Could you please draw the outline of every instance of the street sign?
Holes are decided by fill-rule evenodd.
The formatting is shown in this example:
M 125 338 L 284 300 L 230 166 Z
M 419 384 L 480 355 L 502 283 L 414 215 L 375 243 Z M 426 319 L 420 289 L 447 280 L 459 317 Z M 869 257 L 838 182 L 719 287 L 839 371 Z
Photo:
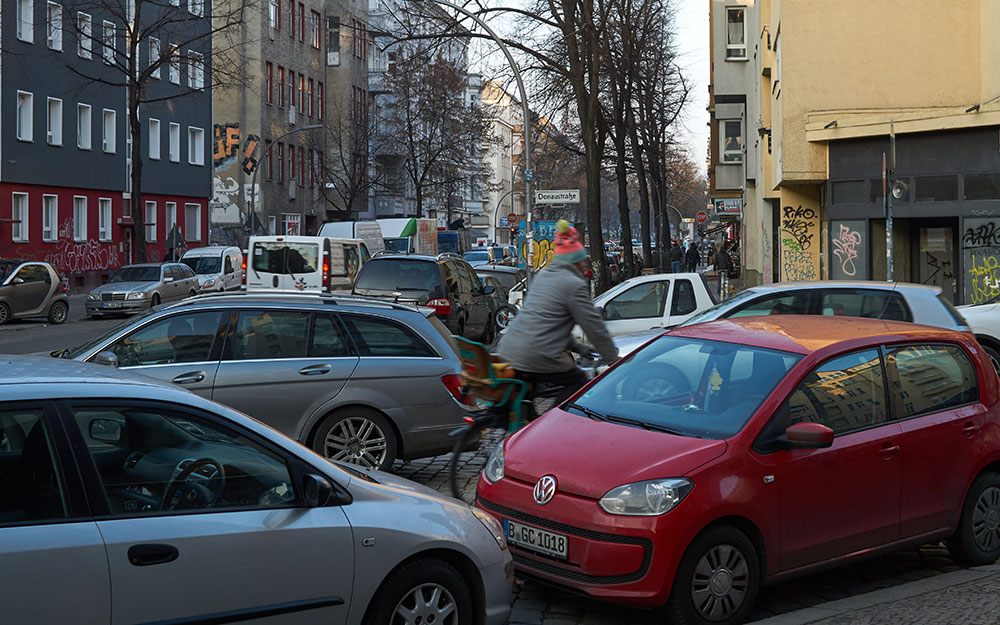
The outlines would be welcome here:
M 708 214 L 704 211 L 699 211 L 696 215 L 696 220 L 698 224 L 705 224 L 708 219 Z
M 572 190 L 539 190 L 535 192 L 535 204 L 541 204 L 580 203 L 580 189 L 574 189 Z
M 516 214 L 512 212 L 507 217 L 507 222 L 512 226 L 517 224 L 519 220 L 519 216 Z

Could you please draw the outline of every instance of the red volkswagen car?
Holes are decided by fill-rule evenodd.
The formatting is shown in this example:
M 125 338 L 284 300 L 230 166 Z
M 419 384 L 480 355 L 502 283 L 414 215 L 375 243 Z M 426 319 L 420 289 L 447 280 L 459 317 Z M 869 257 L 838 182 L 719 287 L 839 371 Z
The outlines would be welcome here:
M 478 482 L 477 505 L 502 521 L 518 574 L 610 601 L 641 606 L 667 605 L 675 623 L 741 623 L 762 584 L 854 558 L 945 538 L 955 558 L 982 565 L 1000 557 L 1000 412 L 997 377 L 982 349 L 970 335 L 917 325 L 857 318 L 774 316 L 724 320 L 676 329 L 656 339 L 612 368 L 567 402 L 507 439 L 491 456 Z

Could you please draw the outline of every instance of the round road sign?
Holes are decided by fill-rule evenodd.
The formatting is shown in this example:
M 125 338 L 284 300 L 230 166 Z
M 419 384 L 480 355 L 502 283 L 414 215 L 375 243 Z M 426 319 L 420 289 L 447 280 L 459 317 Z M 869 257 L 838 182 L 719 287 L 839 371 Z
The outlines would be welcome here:
M 707 222 L 708 218 L 707 212 L 703 211 L 699 211 L 696 215 L 696 220 L 698 224 L 704 224 Z
M 508 218 L 508 223 L 513 226 L 517 224 L 519 220 L 519 216 L 513 212 L 508 215 L 507 220 Z

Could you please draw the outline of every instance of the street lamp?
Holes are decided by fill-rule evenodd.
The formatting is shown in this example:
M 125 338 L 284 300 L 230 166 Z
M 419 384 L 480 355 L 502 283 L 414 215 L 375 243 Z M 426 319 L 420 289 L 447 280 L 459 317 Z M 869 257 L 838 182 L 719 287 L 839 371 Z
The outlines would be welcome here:
M 513 72 L 518 88 L 521 101 L 523 118 L 524 156 L 525 169 L 524 173 L 525 187 L 526 235 L 527 244 L 526 263 L 529 269 L 526 284 L 530 279 L 531 273 L 530 269 L 533 265 L 533 245 L 532 214 L 533 194 L 532 190 L 533 174 L 531 162 L 531 120 L 526 91 L 519 68 L 508 48 L 503 41 L 490 27 L 485 21 L 475 14 L 460 6 L 444 0 L 429 0 L 435 3 L 449 8 L 470 18 L 486 31 L 491 38 L 496 42 L 505 56 Z
M 260 163 L 266 159 L 272 147 L 280 140 L 290 135 L 309 130 L 323 128 L 323 124 L 314 124 L 301 127 L 288 132 L 277 137 L 271 143 L 265 147 L 260 160 L 254 168 L 252 176 L 251 187 L 251 194 L 248 213 L 248 222 L 256 218 L 255 207 L 255 202 L 257 193 L 256 180 L 257 171 L 260 169 Z M 248 232 L 252 227 L 250 223 L 247 228 Z M 253 151 L 256 152 L 256 147 L 259 147 L 259 142 Z M 257 223 L 261 223 L 258 218 Z
M 497 228 L 499 228 L 500 212 L 502 202 L 515 191 L 512 184 L 511 189 L 502 195 L 497 201 L 495 209 L 494 228 L 494 241 L 498 240 L 497 239 Z

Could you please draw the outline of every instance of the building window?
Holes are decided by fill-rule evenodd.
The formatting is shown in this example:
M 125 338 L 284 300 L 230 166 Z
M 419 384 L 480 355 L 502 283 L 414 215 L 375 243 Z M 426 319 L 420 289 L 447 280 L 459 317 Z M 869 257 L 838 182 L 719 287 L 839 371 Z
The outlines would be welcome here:
M 103 109 L 103 151 L 107 153 L 116 153 L 116 114 L 115 110 Z
M 161 157 L 160 141 L 161 137 L 160 120 L 149 118 L 149 158 L 155 160 L 159 160 Z
M 90 15 L 82 12 L 78 12 L 77 17 L 78 43 L 78 56 L 85 59 L 92 59 L 92 19 Z
M 727 42 L 726 59 L 747 59 L 745 16 L 745 8 L 727 8 Z
M 62 51 L 62 6 L 54 2 L 47 2 L 47 45 L 50 50 Z
M 204 165 L 204 129 L 193 127 L 189 127 L 188 146 L 189 150 L 189 164 L 196 165 Z
M 866 204 L 868 201 L 868 188 L 867 181 L 863 180 L 856 181 L 837 181 L 831 183 L 831 204 Z
M 315 176 L 315 162 L 314 158 L 315 150 L 309 149 L 309 187 L 316 187 Z
M 149 43 L 149 66 L 155 66 L 150 75 L 154 79 L 160 79 L 161 75 L 161 68 L 158 64 L 161 56 L 161 48 L 159 39 L 151 37 Z
M 169 158 L 170 162 L 179 162 L 180 160 L 181 128 L 179 123 L 170 123 L 168 128 L 169 140 Z
M 289 69 L 288 74 L 288 105 L 290 109 L 296 106 L 296 87 L 295 72 Z
M 311 33 L 311 43 L 312 47 L 319 49 L 321 45 L 320 32 L 320 14 L 315 11 L 311 11 L 310 19 Z
M 180 76 L 181 62 L 179 50 L 175 44 L 171 49 L 168 71 L 168 76 L 169 82 L 176 85 L 180 85 Z
M 103 21 L 102 56 L 106 65 L 114 65 L 115 61 L 115 50 L 116 28 L 114 24 L 107 21 Z
M 87 241 L 87 198 L 82 196 L 74 196 L 73 205 L 73 237 L 75 242 L 83 242 Z
M 314 80 L 310 78 L 308 81 L 308 114 L 311 118 L 314 114 Z
M 284 108 L 284 103 L 285 69 L 279 65 L 278 72 L 279 77 L 278 88 L 278 104 L 279 108 Z
M 295 17 L 295 0 L 289 0 L 289 7 L 290 25 L 289 29 L 290 37 L 294 39 L 295 37 L 296 24 Z
M 306 102 L 306 80 L 304 74 L 299 73 L 299 89 L 298 96 L 299 108 L 299 112 L 304 114 L 307 105 Z
M 146 242 L 156 242 L 156 201 L 146 201 L 144 213 L 145 235 Z
M 190 204 L 185 204 L 185 240 L 189 242 L 201 242 L 201 210 L 202 208 L 200 204 Z
M 11 230 L 13 242 L 28 242 L 28 195 L 25 193 L 12 193 L 12 215 Z
M 958 196 L 958 177 L 955 175 L 945 175 L 941 176 L 929 176 L 917 177 L 914 179 L 915 187 L 914 194 L 916 202 L 925 201 L 956 201 Z
M 293 182 L 296 178 L 296 160 L 295 145 L 289 144 L 288 148 L 289 158 L 289 180 Z
M 271 29 L 281 29 L 281 5 L 279 0 L 269 0 L 269 18 Z
M 318 100 L 317 104 L 318 106 L 318 118 L 323 121 L 324 117 L 324 86 L 322 82 L 319 82 L 317 86 L 318 86 L 317 96 Z
M 33 94 L 27 92 L 17 91 L 16 116 L 16 135 L 19 140 L 29 142 L 33 140 Z
M 17 0 L 17 13 L 16 17 L 17 23 L 17 38 L 22 41 L 29 43 L 33 43 L 33 0 Z
M 305 158 L 305 154 L 306 150 L 300 146 L 299 151 L 299 185 L 304 186 L 306 181 L 305 166 L 306 161 Z
M 177 224 L 177 202 L 166 202 L 165 205 L 166 220 L 165 229 L 168 234 Z
M 189 50 L 189 62 L 188 66 L 189 74 L 188 78 L 189 88 L 199 90 L 204 89 L 204 61 L 202 55 Z
M 266 62 L 266 104 L 270 105 L 273 104 L 273 66 L 271 62 Z
M 112 200 L 109 198 L 99 198 L 99 240 L 103 242 L 111 241 Z
M 62 146 L 63 126 L 63 103 L 61 99 L 53 98 L 47 98 L 47 142 L 49 145 Z
M 305 39 L 305 8 L 303 3 L 299 3 L 299 39 L 302 43 Z
M 743 158 L 742 129 L 742 122 L 739 120 L 724 120 L 720 122 L 721 128 L 721 143 L 722 161 L 725 163 L 737 163 L 742 162 Z
M 267 158 L 265 168 L 265 180 L 271 180 L 273 176 L 273 162 L 271 146 L 272 146 L 272 142 L 269 140 L 265 140 L 265 149 Z
M 366 58 L 367 42 L 367 25 L 357 20 L 352 20 L 353 34 L 353 52 L 356 57 L 362 59 Z
M 55 195 L 43 195 L 42 232 L 42 238 L 44 242 L 56 242 L 58 238 L 58 197 Z
M 188 0 L 188 11 L 193 15 L 198 16 L 202 16 L 204 9 L 204 0 Z
M 963 196 L 965 200 L 1000 200 L 1000 173 L 982 173 L 978 174 L 967 174 L 964 178 L 964 189 Z
M 284 144 L 280 142 L 277 144 L 278 150 L 278 169 L 279 175 L 278 180 L 279 184 L 284 183 L 285 174 L 284 151 Z
M 282 218 L 283 234 L 293 236 L 301 234 L 300 227 L 301 218 L 300 214 L 295 214 L 283 213 Z

